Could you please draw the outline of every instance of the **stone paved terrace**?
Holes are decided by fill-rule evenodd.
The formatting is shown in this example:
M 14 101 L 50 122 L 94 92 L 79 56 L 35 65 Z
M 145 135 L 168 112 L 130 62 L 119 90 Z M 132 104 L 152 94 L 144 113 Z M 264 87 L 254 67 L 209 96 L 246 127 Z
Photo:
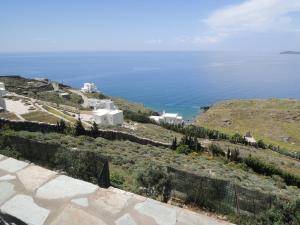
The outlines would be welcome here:
M 0 225 L 1 223 L 1 215 L 10 217 L 21 220 L 18 224 L 27 224 L 38 225 L 42 224 L 61 225 L 69 224 L 74 225 L 180 225 L 229 225 L 230 223 L 213 218 L 203 214 L 196 213 L 191 211 L 166 204 L 114 188 L 103 189 L 93 184 L 62 175 L 35 165 L 9 158 L 0 155 Z

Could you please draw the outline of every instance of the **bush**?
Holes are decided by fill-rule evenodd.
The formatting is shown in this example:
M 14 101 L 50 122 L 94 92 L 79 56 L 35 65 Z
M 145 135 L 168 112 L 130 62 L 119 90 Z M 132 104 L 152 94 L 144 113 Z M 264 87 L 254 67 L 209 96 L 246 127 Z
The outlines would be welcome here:
M 202 147 L 200 143 L 198 141 L 197 137 L 187 136 L 189 135 L 185 135 L 181 138 L 180 145 L 186 145 L 192 150 L 197 152 L 201 151 Z
M 131 110 L 124 110 L 123 113 L 124 113 L 124 117 L 125 119 L 134 121 L 142 123 L 154 123 L 149 117 L 149 115 L 144 113 L 129 111 Z
M 230 142 L 233 143 L 241 143 L 245 144 L 246 143 L 245 138 L 241 135 L 237 133 L 235 134 L 230 138 Z
M 90 132 L 90 135 L 95 138 L 97 138 L 100 134 L 100 133 L 97 125 L 94 121 L 93 124 L 89 132 Z
M 300 199 L 290 203 L 282 203 L 278 204 L 274 207 L 273 207 L 266 212 L 262 212 L 257 215 L 249 215 L 245 214 L 240 216 L 241 217 L 235 216 L 236 217 L 232 220 L 238 224 L 247 225 L 296 225 L 300 224 Z
M 257 145 L 258 148 L 266 149 L 267 147 L 267 145 L 262 141 L 264 140 L 258 140 Z
M 267 175 L 267 176 L 278 175 L 282 177 L 288 186 L 289 185 L 294 185 L 298 187 L 300 187 L 300 177 L 294 175 L 287 172 L 283 171 L 275 166 L 270 164 L 268 164 L 262 161 L 256 157 L 248 156 L 248 157 L 243 159 L 244 163 L 254 171 L 260 174 Z
M 183 144 L 179 145 L 176 149 L 176 152 L 179 154 L 186 154 L 186 155 L 192 152 L 192 151 L 189 147 L 188 145 L 181 145 Z
M 232 150 L 231 151 L 228 147 L 227 155 L 227 159 L 231 160 L 229 161 L 241 162 L 241 157 L 239 156 L 240 154 L 239 150 L 236 148 Z
M 116 173 L 111 173 L 110 180 L 113 186 L 114 185 L 119 186 L 119 187 L 122 186 L 125 181 L 125 178 L 121 175 L 115 172 Z
M 158 196 L 162 196 L 162 200 L 165 201 L 169 200 L 171 189 L 171 180 L 169 176 L 167 171 L 163 168 L 152 165 L 150 165 L 145 168 L 139 171 L 137 175 L 137 181 L 139 185 L 145 188 L 146 188 L 146 194 L 147 196 L 157 198 Z
M 224 157 L 225 156 L 225 152 L 220 148 L 221 147 L 217 145 L 212 143 L 213 144 L 208 145 L 210 146 L 208 147 L 211 152 L 212 152 L 213 156 L 218 156 L 220 155 Z
M 85 128 L 84 128 L 82 123 L 80 119 L 78 119 L 75 126 L 75 133 L 74 131 L 75 136 L 85 135 L 86 133 Z
M 65 133 L 67 127 L 65 121 L 61 119 L 62 120 L 58 121 L 56 127 L 57 125 L 57 132 L 61 133 Z

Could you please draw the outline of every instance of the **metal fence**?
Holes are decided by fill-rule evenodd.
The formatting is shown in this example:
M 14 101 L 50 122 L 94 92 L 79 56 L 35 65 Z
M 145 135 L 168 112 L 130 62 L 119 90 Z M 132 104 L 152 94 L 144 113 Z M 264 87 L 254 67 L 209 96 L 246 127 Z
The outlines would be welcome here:
M 229 181 L 202 176 L 197 175 L 183 171 L 180 171 L 173 168 L 167 168 L 172 181 L 172 190 L 178 193 L 181 193 L 181 197 L 185 196 L 184 202 L 190 204 L 202 207 L 205 207 L 217 212 L 226 214 L 231 213 L 245 213 L 258 214 L 258 213 L 269 209 L 275 202 L 275 196 L 267 193 L 248 189 Z

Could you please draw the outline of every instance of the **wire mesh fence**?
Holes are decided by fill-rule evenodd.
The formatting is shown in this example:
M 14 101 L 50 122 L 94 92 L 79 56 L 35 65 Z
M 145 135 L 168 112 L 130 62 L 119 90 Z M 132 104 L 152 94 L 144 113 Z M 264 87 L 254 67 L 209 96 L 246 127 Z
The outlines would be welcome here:
M 262 211 L 268 210 L 272 206 L 275 201 L 275 196 L 267 193 L 248 189 L 226 180 L 217 179 L 209 177 L 201 176 L 177 170 L 173 168 L 168 168 L 168 171 L 172 180 L 172 187 L 173 193 L 181 193 L 181 197 L 185 196 L 184 202 L 190 204 L 202 207 L 205 207 L 217 212 L 226 214 L 231 213 L 246 213 L 257 214 Z

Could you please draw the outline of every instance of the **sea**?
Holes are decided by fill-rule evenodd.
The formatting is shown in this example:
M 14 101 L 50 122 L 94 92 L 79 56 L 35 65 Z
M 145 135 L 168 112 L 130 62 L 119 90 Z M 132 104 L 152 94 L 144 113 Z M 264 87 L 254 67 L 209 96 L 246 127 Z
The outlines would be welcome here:
M 0 75 L 19 75 L 32 78 L 47 78 L 79 88 L 86 82 L 94 82 L 100 91 L 111 96 L 118 96 L 131 101 L 142 103 L 146 106 L 160 112 L 165 111 L 181 114 L 186 119 L 193 120 L 201 111 L 201 107 L 212 105 L 219 101 L 231 99 L 276 98 L 300 98 L 300 55 L 282 55 L 277 52 L 194 52 L 85 52 L 51 53 L 0 53 Z

